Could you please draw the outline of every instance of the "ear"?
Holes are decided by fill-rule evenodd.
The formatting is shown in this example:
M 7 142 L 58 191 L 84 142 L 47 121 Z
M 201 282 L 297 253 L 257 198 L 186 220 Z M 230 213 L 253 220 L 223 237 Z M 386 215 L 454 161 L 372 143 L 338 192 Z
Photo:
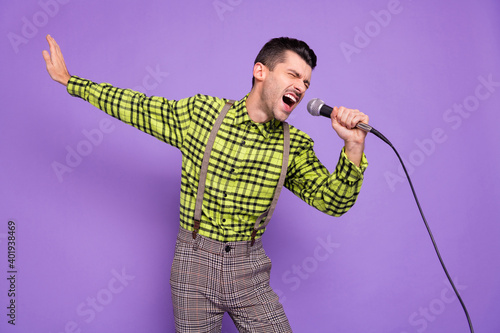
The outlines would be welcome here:
M 253 75 L 256 81 L 263 81 L 266 77 L 269 70 L 265 65 L 259 62 L 257 62 L 254 66 L 253 71 Z

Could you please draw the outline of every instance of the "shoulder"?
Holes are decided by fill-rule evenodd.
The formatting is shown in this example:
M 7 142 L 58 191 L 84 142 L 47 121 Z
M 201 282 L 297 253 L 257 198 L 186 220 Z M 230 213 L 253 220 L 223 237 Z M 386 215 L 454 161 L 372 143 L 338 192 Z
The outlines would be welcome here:
M 294 149 L 298 150 L 311 149 L 313 148 L 314 142 L 309 135 L 294 126 L 289 124 L 290 132 L 290 134 L 291 148 Z
M 200 94 L 196 95 L 186 99 L 178 102 L 186 103 L 185 107 L 189 110 L 191 117 L 192 125 L 196 126 L 200 126 L 204 128 L 210 128 L 216 120 L 220 113 L 227 100 L 222 98 L 206 95 Z
M 224 99 L 212 96 L 200 94 L 197 94 L 190 99 L 190 101 L 193 107 L 199 110 L 201 110 L 207 112 L 216 112 L 216 113 L 221 110 L 219 109 L 225 104 L 226 100 L 227 99 Z
M 173 101 L 175 108 L 179 110 L 184 110 L 190 114 L 191 114 L 191 117 L 200 117 L 202 118 L 213 117 L 217 115 L 224 104 L 226 100 L 216 97 L 202 94 L 198 94 L 193 96 Z

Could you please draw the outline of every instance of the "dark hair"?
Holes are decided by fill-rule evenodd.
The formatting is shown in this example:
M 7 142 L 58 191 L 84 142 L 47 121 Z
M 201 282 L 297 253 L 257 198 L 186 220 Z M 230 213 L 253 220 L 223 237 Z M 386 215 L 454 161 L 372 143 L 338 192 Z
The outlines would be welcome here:
M 256 58 L 254 64 L 259 62 L 263 64 L 272 71 L 276 65 L 285 61 L 285 51 L 292 51 L 299 55 L 313 70 L 316 66 L 317 58 L 313 50 L 303 41 L 292 38 L 284 37 L 272 39 L 263 46 Z M 253 86 L 256 78 L 252 78 L 252 86 Z

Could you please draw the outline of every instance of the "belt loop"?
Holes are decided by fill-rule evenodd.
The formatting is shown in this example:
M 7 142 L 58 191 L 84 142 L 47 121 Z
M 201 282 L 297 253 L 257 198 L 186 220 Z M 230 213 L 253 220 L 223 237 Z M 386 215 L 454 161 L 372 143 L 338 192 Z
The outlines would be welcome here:
M 200 241 L 201 241 L 201 237 L 197 237 L 193 242 L 193 250 L 196 251 L 198 250 Z

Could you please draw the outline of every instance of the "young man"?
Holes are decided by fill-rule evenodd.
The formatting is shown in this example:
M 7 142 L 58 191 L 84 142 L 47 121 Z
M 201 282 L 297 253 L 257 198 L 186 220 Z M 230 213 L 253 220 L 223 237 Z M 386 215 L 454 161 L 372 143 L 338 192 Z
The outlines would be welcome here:
M 340 216 L 352 207 L 360 190 L 364 171 L 367 165 L 364 153 L 365 133 L 355 127 L 358 122 L 368 123 L 368 116 L 357 110 L 335 106 L 331 117 L 332 127 L 345 143 L 334 174 L 330 174 L 317 158 L 313 150 L 313 143 L 309 136 L 284 122 L 302 99 L 310 84 L 312 71 L 316 65 L 316 56 L 306 43 L 292 38 L 275 38 L 268 42 L 259 53 L 254 63 L 252 89 L 245 97 L 236 102 L 209 96 L 199 95 L 176 101 L 158 97 L 148 97 L 141 93 L 114 87 L 108 84 L 98 84 L 69 74 L 59 47 L 52 37 L 46 36 L 51 52 L 43 51 L 48 72 L 52 79 L 66 86 L 69 93 L 85 100 L 109 114 L 181 150 L 182 154 L 182 168 L 180 225 L 170 279 L 177 332 L 220 332 L 223 313 L 227 311 L 241 332 L 292 332 L 289 323 L 277 296 L 269 285 L 271 264 L 262 247 L 261 237 L 270 218 L 283 185 L 310 205 L 330 215 Z

